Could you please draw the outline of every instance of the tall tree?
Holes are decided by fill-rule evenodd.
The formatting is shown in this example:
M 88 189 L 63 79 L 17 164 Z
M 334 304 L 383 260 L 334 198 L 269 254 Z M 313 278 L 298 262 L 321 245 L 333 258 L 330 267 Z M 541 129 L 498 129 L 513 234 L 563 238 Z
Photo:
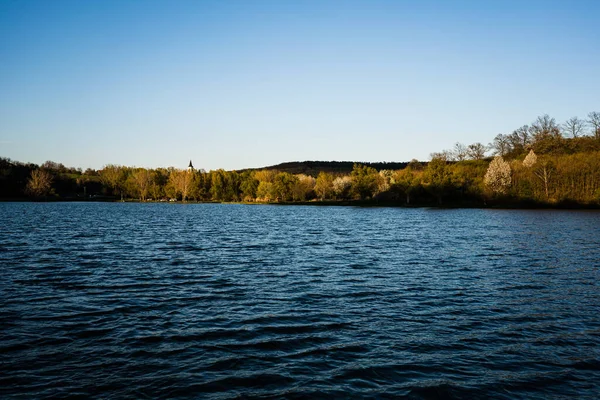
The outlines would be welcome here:
M 545 195 L 547 202 L 550 198 L 549 191 L 550 183 L 553 173 L 555 169 L 554 164 L 549 161 L 545 160 L 540 163 L 538 168 L 534 170 L 535 176 L 543 183 Z
M 214 171 L 210 171 L 211 181 L 211 190 L 212 199 L 216 201 L 227 201 L 228 189 L 228 183 L 226 171 L 221 169 Z

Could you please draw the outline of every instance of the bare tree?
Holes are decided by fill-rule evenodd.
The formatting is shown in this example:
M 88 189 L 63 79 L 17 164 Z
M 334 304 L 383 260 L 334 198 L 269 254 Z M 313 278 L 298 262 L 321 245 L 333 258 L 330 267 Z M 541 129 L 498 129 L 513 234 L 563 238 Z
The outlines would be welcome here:
M 507 135 L 502 134 L 498 134 L 490 145 L 490 148 L 494 150 L 494 154 L 496 155 L 503 156 L 508 153 L 510 147 L 510 143 L 508 139 Z
M 567 137 L 571 137 L 576 138 L 582 135 L 584 131 L 585 122 L 577 117 L 572 117 L 563 124 L 562 129 L 563 127 L 563 132 Z
M 553 137 L 560 137 L 560 130 L 557 124 L 555 119 L 550 117 L 547 113 L 542 116 L 539 116 L 534 123 L 531 124 L 530 131 L 534 140 L 537 141 Z
M 467 153 L 469 158 L 475 160 L 480 160 L 484 158 L 487 150 L 486 146 L 485 146 L 481 143 L 477 142 L 468 146 Z
M 591 126 L 592 130 L 592 134 L 595 138 L 600 140 L 600 112 L 591 112 L 588 114 L 588 118 L 587 123 Z
M 37 169 L 32 171 L 26 187 L 26 191 L 30 194 L 36 197 L 39 197 L 48 195 L 50 191 L 53 178 L 51 174 L 47 171 L 43 169 Z
M 468 150 L 466 146 L 462 143 L 456 142 L 453 148 L 452 152 L 453 158 L 457 161 L 464 161 L 467 157 Z
M 527 147 L 531 142 L 530 131 L 530 127 L 527 125 L 525 125 L 513 131 L 513 132 L 512 136 L 519 141 L 520 145 L 523 149 L 526 149 Z

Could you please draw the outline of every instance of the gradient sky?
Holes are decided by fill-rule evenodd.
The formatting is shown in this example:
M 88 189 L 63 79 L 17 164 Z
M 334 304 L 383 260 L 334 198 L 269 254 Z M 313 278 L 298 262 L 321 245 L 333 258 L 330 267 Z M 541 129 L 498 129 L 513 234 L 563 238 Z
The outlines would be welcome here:
M 199 169 L 260 167 L 286 161 L 319 160 L 390 161 L 427 160 L 431 152 L 450 148 L 456 143 L 490 142 L 497 133 L 507 133 L 547 112 L 561 122 L 572 116 L 585 117 L 589 111 L 600 111 L 600 1 L 266 1 L 110 1 L 106 0 L 42 1 L 2 0 L 0 4 L 0 156 L 20 161 L 41 163 L 49 159 L 70 166 L 99 168 L 108 163 L 147 167 L 172 166 L 185 168 L 190 158 Z

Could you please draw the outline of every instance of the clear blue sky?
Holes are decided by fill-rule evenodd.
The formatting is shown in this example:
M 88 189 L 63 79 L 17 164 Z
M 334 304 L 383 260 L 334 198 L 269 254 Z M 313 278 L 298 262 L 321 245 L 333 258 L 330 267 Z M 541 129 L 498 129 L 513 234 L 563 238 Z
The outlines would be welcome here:
M 0 5 L 0 156 L 27 162 L 57 161 L 69 166 L 99 168 L 109 163 L 148 167 L 175 166 L 183 169 L 191 158 L 196 167 L 206 169 L 259 167 L 286 161 L 321 160 L 388 161 L 426 160 L 431 152 L 450 148 L 455 143 L 490 142 L 497 133 L 507 133 L 547 112 L 561 122 L 572 116 L 585 117 L 589 111 L 600 111 L 600 1 L 323 1 L 217 1 L 1 0 Z

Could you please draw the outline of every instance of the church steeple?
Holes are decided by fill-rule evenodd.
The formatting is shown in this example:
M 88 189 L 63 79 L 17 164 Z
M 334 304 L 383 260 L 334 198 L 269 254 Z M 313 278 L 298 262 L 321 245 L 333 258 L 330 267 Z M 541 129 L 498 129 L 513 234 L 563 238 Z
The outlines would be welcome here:
M 188 166 L 188 171 L 193 171 L 194 169 L 191 159 Z

